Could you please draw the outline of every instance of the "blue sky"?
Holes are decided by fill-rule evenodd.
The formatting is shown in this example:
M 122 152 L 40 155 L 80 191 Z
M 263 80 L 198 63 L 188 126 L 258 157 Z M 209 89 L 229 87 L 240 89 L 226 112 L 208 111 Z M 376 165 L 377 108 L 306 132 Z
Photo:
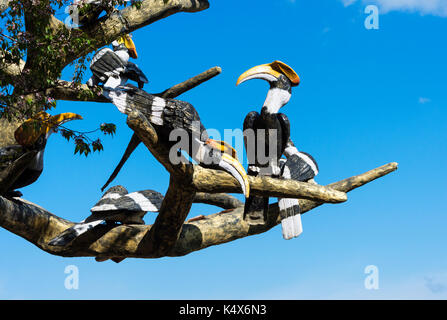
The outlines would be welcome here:
M 240 128 L 247 112 L 261 109 L 268 87 L 261 81 L 250 81 L 236 88 L 235 83 L 239 75 L 250 67 L 279 59 L 292 66 L 301 77 L 301 85 L 294 89 L 291 101 L 282 110 L 291 119 L 292 138 L 299 149 L 311 153 L 319 163 L 320 173 L 316 180 L 321 184 L 327 184 L 371 169 L 393 161 L 399 162 L 399 171 L 350 193 L 345 204 L 323 206 L 303 216 L 304 233 L 297 239 L 284 241 L 279 226 L 266 233 L 210 248 L 179 258 L 164 258 L 156 260 L 128 259 L 118 265 L 112 262 L 98 263 L 92 258 L 63 258 L 50 255 L 4 229 L 0 229 L 0 249 L 3 253 L 0 269 L 0 298 L 12 299 L 352 299 L 447 298 L 446 215 L 446 199 L 447 113 L 447 45 L 443 37 L 447 29 L 447 15 L 445 1 L 337 1 L 268 0 L 244 1 L 211 1 L 211 8 L 200 13 L 175 15 L 133 33 L 139 56 L 136 62 L 150 78 L 146 91 L 158 92 L 216 65 L 224 70 L 218 77 L 180 97 L 196 107 L 206 127 L 219 130 Z M 89 215 L 89 210 L 101 196 L 100 188 L 119 160 L 132 133 L 125 123 L 125 117 L 111 104 L 59 102 L 57 112 L 79 112 L 85 120 L 69 123 L 72 129 L 91 130 L 103 122 L 117 123 L 117 136 L 103 138 L 105 150 L 87 157 L 72 156 L 74 147 L 58 135 L 52 136 L 47 146 L 44 172 L 36 183 L 23 189 L 24 197 L 67 219 L 78 222 Z M 150 188 L 164 193 L 168 185 L 168 174 L 144 147 L 140 146 L 114 182 L 132 191 Z M 380 30 L 366 30 L 364 8 L 369 4 L 378 4 L 380 15 Z M 73 264 L 79 268 L 79 290 L 65 290 L 65 267 Z M 373 264 L 379 268 L 379 290 L 366 290 L 364 268 Z M 194 204 L 190 217 L 220 211 L 215 207 Z M 149 213 L 145 219 L 150 224 L 155 218 Z M 64 77 L 70 79 L 68 69 Z

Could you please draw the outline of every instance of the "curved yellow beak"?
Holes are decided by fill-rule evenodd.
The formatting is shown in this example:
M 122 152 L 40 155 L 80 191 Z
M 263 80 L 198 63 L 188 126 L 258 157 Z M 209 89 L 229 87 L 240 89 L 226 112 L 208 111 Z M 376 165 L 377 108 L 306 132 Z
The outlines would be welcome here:
M 243 73 L 238 79 L 236 85 L 240 85 L 242 83 L 252 79 L 263 79 L 267 80 L 269 75 L 275 78 L 276 79 L 282 74 L 272 68 L 269 64 L 263 64 L 265 65 L 260 65 L 252 68 Z
M 297 73 L 289 66 L 282 62 L 277 60 L 271 63 L 267 64 L 260 65 L 252 68 L 243 73 L 238 79 L 236 86 L 248 80 L 255 79 L 262 79 L 270 81 L 275 81 L 282 74 L 288 78 L 291 82 L 292 86 L 296 86 L 300 84 L 300 79 Z
M 82 116 L 77 114 L 68 112 L 69 113 L 64 113 L 50 117 L 48 120 L 47 132 L 52 128 L 56 127 L 65 123 L 72 120 L 82 120 L 83 118 Z
M 236 150 L 227 143 L 223 141 L 217 141 L 209 138 L 206 142 L 211 147 L 222 152 L 222 157 L 220 162 L 218 166 L 232 175 L 239 183 L 246 198 L 248 198 L 250 193 L 250 188 L 247 174 L 241 163 L 238 161 L 237 156 Z
M 136 47 L 131 37 L 131 35 L 127 34 L 118 39 L 117 41 L 120 43 L 124 43 L 129 52 L 129 56 L 135 59 L 139 58 L 138 57 Z
M 60 125 L 68 121 L 78 119 L 82 119 L 82 116 L 74 113 L 63 113 L 58 115 L 52 116 L 47 113 L 43 111 L 38 113 L 32 118 L 25 120 L 16 130 L 14 134 L 16 140 L 20 145 L 25 146 L 30 146 L 34 144 L 39 137 L 43 134 L 47 134 L 51 129 Z

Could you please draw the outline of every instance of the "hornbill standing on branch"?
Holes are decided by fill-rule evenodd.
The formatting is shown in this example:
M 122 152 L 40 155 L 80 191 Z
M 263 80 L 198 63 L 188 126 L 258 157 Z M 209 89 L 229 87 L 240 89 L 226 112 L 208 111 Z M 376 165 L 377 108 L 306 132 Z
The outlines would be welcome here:
M 299 85 L 300 81 L 299 77 L 293 69 L 284 63 L 279 61 L 275 61 L 269 64 L 260 65 L 250 69 L 242 74 L 237 81 L 237 85 L 252 79 L 262 79 L 269 82 L 270 88 L 260 114 L 254 111 L 249 113 L 246 117 L 243 125 L 244 135 L 244 139 L 249 165 L 248 170 L 248 174 L 254 176 L 260 175 L 267 176 L 279 177 L 280 173 L 279 162 L 290 136 L 290 124 L 288 119 L 284 114 L 278 113 L 279 109 L 288 103 L 291 97 L 292 87 Z M 268 197 L 262 197 L 250 196 L 245 204 L 244 213 L 244 217 L 250 224 L 264 224 L 267 217 L 268 209 Z
M 68 121 L 82 118 L 81 116 L 73 113 L 64 113 L 54 116 L 42 111 L 38 113 L 32 118 L 25 121 L 16 129 L 14 135 L 17 145 L 11 145 L 0 148 L 0 194 L 11 197 L 22 196 L 21 192 L 13 190 L 27 186 L 35 182 L 39 177 L 43 170 L 43 157 L 47 141 L 50 135 L 61 125 Z
M 284 151 L 287 160 L 283 159 L 280 160 L 281 174 L 281 178 L 305 182 L 313 182 L 313 178 L 319 173 L 318 165 L 314 158 L 308 153 L 298 151 L 298 150 L 290 139 L 289 140 Z M 281 220 L 283 237 L 287 240 L 297 237 L 302 233 L 301 213 L 298 199 L 282 198 L 278 198 L 279 213 Z
M 96 205 L 91 210 L 92 214 L 83 221 L 66 230 L 49 242 L 49 245 L 56 246 L 66 246 L 81 235 L 99 225 L 104 223 L 139 224 L 144 224 L 143 216 L 148 212 L 159 212 L 163 198 L 161 193 L 151 190 L 146 190 L 130 193 L 122 186 L 114 186 L 107 190 Z
M 147 78 L 137 65 L 129 61 L 130 56 L 135 59 L 138 57 L 135 45 L 130 35 L 127 34 L 112 42 L 113 51 L 109 48 L 104 48 L 95 53 L 90 64 L 90 68 L 93 74 L 91 78 L 87 82 L 87 84 L 90 88 L 103 82 L 103 94 L 107 97 L 108 92 L 116 88 L 117 86 L 125 84 L 129 79 L 137 82 L 140 89 L 143 88 L 144 84 L 149 82 Z
M 232 147 L 222 141 L 217 141 L 209 138 L 205 128 L 202 123 L 196 109 L 189 103 L 183 101 L 172 99 L 166 99 L 155 96 L 131 85 L 121 86 L 109 93 L 109 97 L 115 106 L 124 114 L 128 114 L 134 109 L 140 111 L 153 126 L 158 136 L 159 143 L 164 145 L 168 151 L 175 147 L 180 143 L 182 144 L 181 149 L 188 153 L 191 158 L 203 167 L 225 170 L 237 179 L 245 196 L 248 197 L 250 189 L 246 172 L 238 160 L 236 152 Z M 189 141 L 171 141 L 170 136 L 174 130 L 180 134 L 185 133 Z

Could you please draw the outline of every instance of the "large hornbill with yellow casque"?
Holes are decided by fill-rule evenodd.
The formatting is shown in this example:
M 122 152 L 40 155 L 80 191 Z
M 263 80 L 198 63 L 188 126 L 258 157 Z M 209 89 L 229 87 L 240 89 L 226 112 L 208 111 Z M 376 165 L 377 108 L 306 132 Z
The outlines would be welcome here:
M 175 130 L 185 133 L 189 141 L 182 143 L 182 150 L 186 152 L 189 156 L 201 166 L 209 168 L 221 169 L 226 171 L 236 178 L 240 185 L 245 196 L 249 197 L 249 185 L 246 173 L 244 169 L 238 160 L 236 152 L 233 148 L 224 142 L 210 139 L 200 119 L 198 112 L 190 103 L 173 99 L 167 99 L 155 96 L 131 85 L 125 85 L 117 88 L 109 93 L 109 97 L 114 105 L 124 114 L 128 114 L 134 109 L 139 110 L 148 120 L 151 123 L 158 135 L 159 143 L 164 145 L 169 150 L 178 146 L 179 141 L 171 141 L 170 134 Z
M 273 63 L 261 65 L 250 69 L 242 74 L 237 81 L 237 85 L 252 79 L 260 79 L 268 81 L 270 88 L 260 114 L 255 111 L 249 113 L 246 117 L 243 125 L 244 135 L 244 139 L 249 165 L 247 171 L 249 175 L 255 176 L 260 175 L 265 176 L 280 177 L 280 172 L 279 161 L 285 149 L 290 136 L 290 124 L 288 119 L 283 113 L 278 113 L 281 108 L 288 103 L 291 97 L 292 87 L 299 85 L 300 81 L 299 77 L 293 69 L 284 63 L 279 61 L 274 61 Z M 244 217 L 250 224 L 264 224 L 267 217 L 268 209 L 268 197 L 261 197 L 251 196 L 246 200 L 244 211 Z
M 129 79 L 138 83 L 139 88 L 143 88 L 144 84 L 148 83 L 148 79 L 137 65 L 129 61 L 130 56 L 136 60 L 138 56 L 135 45 L 130 35 L 127 34 L 112 42 L 113 50 L 107 47 L 102 49 L 95 53 L 90 64 L 90 68 L 93 74 L 91 78 L 87 82 L 87 86 L 92 87 L 98 85 L 99 83 L 103 83 L 103 94 L 107 97 L 109 91 L 115 89 L 117 86 L 125 84 Z
M 15 190 L 29 185 L 35 182 L 40 176 L 43 170 L 43 157 L 47 141 L 50 135 L 55 131 L 57 127 L 68 121 L 82 118 L 81 116 L 73 113 L 64 113 L 54 116 L 42 111 L 38 113 L 32 118 L 25 121 L 16 129 L 14 136 L 17 144 L 5 146 L 0 149 L 0 194 L 9 197 L 21 196 L 21 192 Z

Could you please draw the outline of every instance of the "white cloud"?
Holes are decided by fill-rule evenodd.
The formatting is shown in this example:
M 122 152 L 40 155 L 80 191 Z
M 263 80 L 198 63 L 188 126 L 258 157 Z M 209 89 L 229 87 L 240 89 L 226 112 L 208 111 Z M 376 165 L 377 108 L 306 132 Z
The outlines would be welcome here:
M 355 2 L 357 1 L 355 0 L 342 0 L 343 4 L 345 7 L 349 6 Z
M 447 0 L 363 0 L 363 2 L 369 4 L 374 3 L 378 5 L 382 13 L 386 13 L 392 11 L 398 11 L 417 12 L 423 14 L 428 14 L 440 16 L 447 17 Z M 358 0 L 341 0 L 345 7 L 351 5 Z
M 423 97 L 420 97 L 419 99 L 419 103 L 421 104 L 425 104 L 431 102 L 431 99 Z

